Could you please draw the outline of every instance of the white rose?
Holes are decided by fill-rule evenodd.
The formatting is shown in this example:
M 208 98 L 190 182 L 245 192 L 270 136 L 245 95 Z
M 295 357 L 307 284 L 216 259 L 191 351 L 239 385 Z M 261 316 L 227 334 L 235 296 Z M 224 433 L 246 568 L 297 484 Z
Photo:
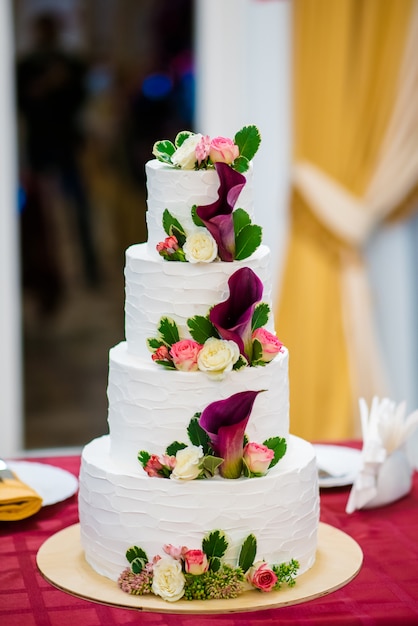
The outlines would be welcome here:
M 208 230 L 202 228 L 188 235 L 183 246 L 183 250 L 187 261 L 191 263 L 207 263 L 211 262 L 216 258 L 218 251 L 216 241 Z
M 202 446 L 189 446 L 178 451 L 176 455 L 176 464 L 169 478 L 174 478 L 184 480 L 193 480 L 198 477 L 201 471 L 201 461 L 203 457 Z
M 231 341 L 222 340 L 215 338 L 208 338 L 198 356 L 198 366 L 199 370 L 206 372 L 210 377 L 217 380 L 221 380 L 227 372 L 231 371 L 233 366 L 239 358 L 240 354 L 238 346 L 235 342 Z
M 157 561 L 153 567 L 153 573 L 152 592 L 169 602 L 174 602 L 178 600 L 183 596 L 184 592 L 185 579 L 182 570 L 181 562 L 172 558 L 173 557 L 166 556 Z
M 171 160 L 173 164 L 182 168 L 190 170 L 194 169 L 197 159 L 195 151 L 197 144 L 201 141 L 202 135 L 197 133 L 197 134 L 190 135 L 174 153 Z

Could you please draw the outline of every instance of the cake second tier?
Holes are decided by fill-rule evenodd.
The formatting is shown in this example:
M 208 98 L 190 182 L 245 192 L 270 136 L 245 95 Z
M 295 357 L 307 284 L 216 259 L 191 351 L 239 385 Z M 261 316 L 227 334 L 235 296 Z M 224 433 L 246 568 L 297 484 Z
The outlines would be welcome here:
M 272 292 L 270 254 L 268 247 L 262 246 L 250 257 L 244 261 L 203 263 L 196 264 L 164 261 L 148 244 L 136 244 L 127 249 L 126 255 L 125 278 L 126 291 L 125 314 L 125 332 L 129 353 L 148 359 L 151 358 L 147 346 L 147 338 L 156 336 L 158 326 L 162 317 L 167 317 L 173 320 L 178 326 L 181 338 L 189 338 L 190 334 L 187 325 L 187 320 L 197 315 L 206 316 L 211 307 L 225 300 L 229 295 L 228 280 L 236 271 L 246 266 L 256 274 L 263 284 L 263 300 L 270 308 L 270 315 L 267 329 L 274 333 L 274 323 L 272 311 Z

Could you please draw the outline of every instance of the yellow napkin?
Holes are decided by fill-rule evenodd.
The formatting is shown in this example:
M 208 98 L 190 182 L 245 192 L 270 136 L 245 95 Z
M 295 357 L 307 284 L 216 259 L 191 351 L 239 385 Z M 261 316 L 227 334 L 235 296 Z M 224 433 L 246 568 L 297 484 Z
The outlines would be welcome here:
M 0 521 L 15 521 L 23 519 L 33 515 L 39 511 L 42 506 L 42 498 L 30 487 L 24 483 L 13 473 L 14 478 L 4 478 L 0 483 Z

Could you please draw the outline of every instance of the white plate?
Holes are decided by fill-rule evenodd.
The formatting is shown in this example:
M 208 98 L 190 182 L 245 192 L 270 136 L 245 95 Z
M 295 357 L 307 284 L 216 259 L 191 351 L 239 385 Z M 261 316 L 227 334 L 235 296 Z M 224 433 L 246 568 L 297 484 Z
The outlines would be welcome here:
M 42 463 L 22 461 L 9 461 L 8 465 L 12 471 L 16 473 L 20 480 L 25 483 L 37 492 L 43 498 L 43 506 L 51 505 L 64 500 L 76 493 L 78 486 L 77 478 L 72 474 L 67 471 L 57 467 Z
M 315 444 L 314 448 L 316 452 L 318 468 L 328 472 L 329 476 L 319 476 L 319 486 L 323 488 L 344 486 L 352 484 L 361 467 L 361 451 L 353 448 L 343 446 L 329 445 L 325 444 L 323 445 Z

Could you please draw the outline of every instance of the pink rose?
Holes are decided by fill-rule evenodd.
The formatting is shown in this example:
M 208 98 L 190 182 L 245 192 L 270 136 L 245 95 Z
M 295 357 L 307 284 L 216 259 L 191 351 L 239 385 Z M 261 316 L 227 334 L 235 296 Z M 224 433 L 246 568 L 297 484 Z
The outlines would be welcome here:
M 172 254 L 179 249 L 178 241 L 175 236 L 168 236 L 164 241 L 160 242 L 156 245 L 156 249 L 160 254 L 165 253 L 169 255 Z
M 202 349 L 202 345 L 193 340 L 185 339 L 175 343 L 172 346 L 169 353 L 177 370 L 189 372 L 198 370 L 198 365 L 197 361 L 199 353 Z
M 152 360 L 155 361 L 171 361 L 168 349 L 165 345 L 163 345 L 156 349 L 156 350 L 151 356 Z
M 212 140 L 210 146 L 210 153 L 209 155 L 212 163 L 221 162 L 228 164 L 231 164 L 239 155 L 239 149 L 237 145 L 230 139 L 221 137 L 217 137 Z
M 189 550 L 184 554 L 185 564 L 185 572 L 194 575 L 200 575 L 206 572 L 209 566 L 208 561 L 206 555 L 203 551 L 199 550 Z
M 168 555 L 177 560 L 181 560 L 188 551 L 188 548 L 185 546 L 181 546 L 177 547 L 172 545 L 173 544 L 165 544 L 163 547 L 164 550 Z
M 247 579 L 249 583 L 258 589 L 264 592 L 270 592 L 273 588 L 277 581 L 277 577 L 275 573 L 270 569 L 267 563 L 263 561 L 259 561 L 250 568 L 247 573 Z
M 176 457 L 174 456 L 170 456 L 165 454 L 160 457 L 160 459 L 162 464 L 170 470 L 173 470 L 176 464 Z
M 274 456 L 274 451 L 264 445 L 253 442 L 250 442 L 245 445 L 243 452 L 243 459 L 250 473 L 256 476 L 261 476 L 265 475 Z
M 144 468 L 149 477 L 162 477 L 161 470 L 163 470 L 163 466 L 160 461 L 159 457 L 156 455 L 152 455 Z
M 195 153 L 198 164 L 199 165 L 208 158 L 210 152 L 210 148 L 211 144 L 210 138 L 207 134 L 206 136 L 202 136 L 200 140 L 195 149 Z
M 269 362 L 281 351 L 283 344 L 279 341 L 277 337 L 268 331 L 263 328 L 259 328 L 254 331 L 252 335 L 252 339 L 260 342 L 262 349 L 262 355 L 261 360 L 264 362 Z

